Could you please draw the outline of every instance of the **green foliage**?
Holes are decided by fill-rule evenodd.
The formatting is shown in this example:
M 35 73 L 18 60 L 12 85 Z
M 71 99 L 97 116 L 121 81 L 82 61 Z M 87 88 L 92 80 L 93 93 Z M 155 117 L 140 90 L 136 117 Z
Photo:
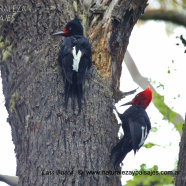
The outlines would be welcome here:
M 163 186 L 173 184 L 173 177 L 168 175 L 161 175 L 158 171 L 158 167 L 159 166 L 155 165 L 151 168 L 147 169 L 145 164 L 143 164 L 140 166 L 140 170 L 136 170 L 137 172 L 141 172 L 143 174 L 141 174 L 136 175 L 135 173 L 132 180 L 128 180 L 125 186 L 148 186 L 152 185 L 157 186 Z
M 157 132 L 158 128 L 157 130 L 157 127 L 152 127 L 151 130 L 151 132 Z
M 181 42 L 184 47 L 186 47 L 186 39 L 184 39 L 183 35 L 178 36 L 180 37 L 177 36 L 176 38 L 178 38 Z M 177 43 L 175 44 L 179 46 L 181 44 Z M 186 52 L 186 48 L 184 52 L 185 54 Z
M 176 112 L 175 112 L 168 107 L 164 102 L 164 96 L 162 96 L 154 91 L 153 92 L 153 102 L 154 104 L 162 115 L 163 115 L 165 120 L 166 118 L 169 122 L 174 123 L 175 123 Z M 180 132 L 182 131 L 182 127 L 183 123 L 176 124 L 177 127 L 175 128 Z
M 183 123 L 182 122 L 180 123 L 175 124 L 175 126 L 176 130 L 181 131 L 182 131 L 183 127 Z
M 159 85 L 156 87 L 158 88 L 162 87 L 164 90 L 164 84 L 163 84 L 159 82 Z
M 150 142 L 148 143 L 143 145 L 143 147 L 148 148 L 150 148 L 154 146 L 158 146 L 155 144 Z

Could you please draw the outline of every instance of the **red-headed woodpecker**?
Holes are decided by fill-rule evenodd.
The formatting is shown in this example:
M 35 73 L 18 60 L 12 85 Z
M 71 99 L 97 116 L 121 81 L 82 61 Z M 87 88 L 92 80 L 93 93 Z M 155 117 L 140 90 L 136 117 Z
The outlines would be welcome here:
M 58 62 L 62 68 L 63 73 L 65 77 L 65 108 L 67 108 L 69 97 L 71 97 L 72 101 L 72 108 L 74 111 L 75 107 L 75 97 L 77 97 L 78 104 L 79 108 L 79 114 L 81 111 L 81 102 L 83 94 L 83 85 L 86 71 L 91 67 L 92 63 L 92 58 L 91 47 L 89 43 L 88 39 L 83 36 L 83 28 L 78 18 L 76 16 L 75 19 L 67 23 L 63 31 L 59 32 L 53 34 L 54 36 L 59 35 L 65 36 L 66 37 L 62 43 L 60 49 L 58 56 Z
M 123 137 L 116 146 L 112 149 L 111 153 L 111 157 L 115 154 L 116 159 L 115 160 L 114 165 L 115 169 L 117 169 L 119 165 L 123 160 L 127 154 L 128 153 L 133 149 L 135 154 L 139 149 L 140 149 L 147 137 L 151 128 L 151 124 L 148 116 L 145 110 L 148 106 L 150 103 L 152 99 L 152 91 L 149 87 L 143 91 L 137 94 L 132 101 L 131 101 L 121 106 L 128 105 L 133 105 L 127 109 L 123 114 L 118 113 L 119 112 L 115 109 L 118 115 L 122 122 L 122 127 L 124 132 L 124 136 Z

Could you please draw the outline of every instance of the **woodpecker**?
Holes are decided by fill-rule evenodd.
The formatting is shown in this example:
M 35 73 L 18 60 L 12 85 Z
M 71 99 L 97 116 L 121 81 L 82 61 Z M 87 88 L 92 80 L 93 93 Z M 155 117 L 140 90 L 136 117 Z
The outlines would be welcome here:
M 132 105 L 122 114 L 121 114 L 114 108 L 122 122 L 122 128 L 124 132 L 124 135 L 117 145 L 111 150 L 111 159 L 114 154 L 116 155 L 116 156 L 114 164 L 115 169 L 117 169 L 120 164 L 124 159 L 128 152 L 129 153 L 132 149 L 134 150 L 134 154 L 142 147 L 148 135 L 151 128 L 151 124 L 148 116 L 145 110 L 148 106 L 150 103 L 152 99 L 152 91 L 149 87 L 143 91 L 139 93 L 129 102 L 125 104 L 124 104 L 120 106 L 128 105 Z
M 65 38 L 61 44 L 58 56 L 58 62 L 62 69 L 65 79 L 65 84 L 64 88 L 65 92 L 65 106 L 66 110 L 67 108 L 69 97 L 71 97 L 72 103 L 72 108 L 74 112 L 75 106 L 75 98 L 77 98 L 78 105 L 79 109 L 79 114 L 81 111 L 81 102 L 83 94 L 83 85 L 85 77 L 86 71 L 88 71 L 90 68 L 92 64 L 92 56 L 91 47 L 89 42 L 88 39 L 83 36 L 83 27 L 77 17 L 75 17 L 75 19 L 68 22 L 65 27 L 64 30 L 53 34 L 54 36 L 59 35 L 64 36 Z

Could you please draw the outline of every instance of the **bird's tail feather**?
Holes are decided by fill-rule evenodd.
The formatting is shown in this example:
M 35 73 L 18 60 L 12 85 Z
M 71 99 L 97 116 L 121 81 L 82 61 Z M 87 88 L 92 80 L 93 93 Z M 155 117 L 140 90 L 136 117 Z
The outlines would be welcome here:
M 81 111 L 81 103 L 83 91 L 82 88 L 82 83 L 77 83 L 77 81 L 76 77 L 73 77 L 72 83 L 66 80 L 65 85 L 65 108 L 67 109 L 69 97 L 71 97 L 71 106 L 73 111 L 75 111 L 75 100 L 77 97 L 77 101 L 79 109 L 79 114 Z
M 65 86 L 65 109 L 67 109 L 68 103 L 69 98 L 71 89 L 71 85 L 66 79 Z
M 83 92 L 82 84 L 83 83 L 77 85 L 77 98 L 79 110 L 79 114 L 81 111 L 81 103 Z
M 119 142 L 112 150 L 111 153 L 111 157 L 115 154 L 116 154 L 115 159 L 114 165 L 115 169 L 117 169 L 119 165 L 124 159 L 126 156 L 132 149 L 131 141 L 126 137 L 124 136 Z
M 116 144 L 117 145 L 113 147 L 111 151 L 111 159 L 113 155 L 120 150 L 124 141 L 123 138 Z

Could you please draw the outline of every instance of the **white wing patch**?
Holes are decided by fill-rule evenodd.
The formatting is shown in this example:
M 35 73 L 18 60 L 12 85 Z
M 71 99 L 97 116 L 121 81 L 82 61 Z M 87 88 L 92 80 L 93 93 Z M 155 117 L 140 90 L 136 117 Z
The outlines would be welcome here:
M 76 55 L 76 47 L 74 46 L 72 51 L 73 59 L 73 65 L 72 66 L 74 71 L 78 72 L 79 67 L 79 63 L 82 55 L 82 51 L 81 53 L 80 49 Z
M 144 142 L 147 137 L 147 127 L 142 126 L 141 128 L 142 130 L 142 135 L 141 140 L 138 146 L 139 147 L 141 147 L 144 143 Z

